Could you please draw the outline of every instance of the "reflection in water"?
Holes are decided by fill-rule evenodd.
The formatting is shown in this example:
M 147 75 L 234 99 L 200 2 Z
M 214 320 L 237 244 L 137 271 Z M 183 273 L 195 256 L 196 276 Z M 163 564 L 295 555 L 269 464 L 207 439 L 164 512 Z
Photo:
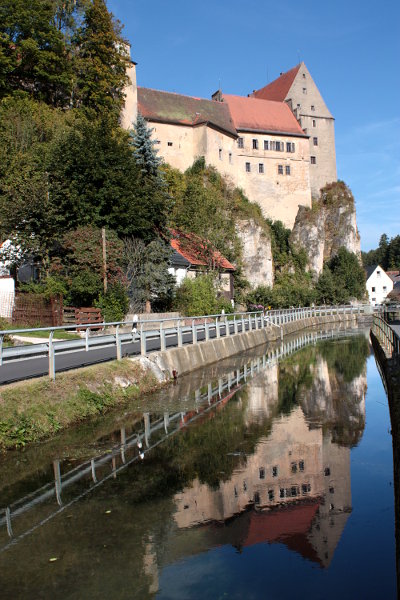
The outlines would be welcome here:
M 0 560 L 6 568 L 5 589 L 11 594 L 16 578 L 34 574 L 37 585 L 45 585 L 38 559 L 30 556 L 30 537 L 47 557 L 47 547 L 53 545 L 70 558 L 59 567 L 62 580 L 74 573 L 75 585 L 96 597 L 106 597 L 119 580 L 135 581 L 135 592 L 151 598 L 159 588 L 159 576 L 163 569 L 181 559 L 230 544 L 240 552 L 261 543 L 283 543 L 286 547 L 323 568 L 329 566 L 351 510 L 350 449 L 360 441 L 365 423 L 366 360 L 369 350 L 365 336 L 350 337 L 334 342 L 318 342 L 318 338 L 336 337 L 337 331 L 321 334 L 304 335 L 247 362 L 230 360 L 228 370 L 213 381 L 201 381 L 194 391 L 189 389 L 180 410 L 143 414 L 120 427 L 114 435 L 112 448 L 71 467 L 67 462 L 54 461 L 48 482 L 21 492 L 21 483 L 4 488 L 7 504 L 0 519 Z M 112 505 L 114 511 L 101 509 L 102 514 L 111 514 L 121 550 L 130 561 L 114 573 L 112 564 L 105 562 L 101 534 L 104 529 L 107 541 L 111 534 L 107 525 L 94 517 L 105 503 Z M 82 577 L 89 564 L 97 564 L 95 582 Z M 18 555 L 20 567 L 13 562 Z M 79 543 L 79 557 L 74 556 Z

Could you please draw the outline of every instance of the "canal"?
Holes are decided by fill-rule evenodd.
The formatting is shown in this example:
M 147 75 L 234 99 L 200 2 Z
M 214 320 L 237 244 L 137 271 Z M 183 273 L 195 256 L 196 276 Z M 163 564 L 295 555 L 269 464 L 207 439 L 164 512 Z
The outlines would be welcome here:
M 11 599 L 248 599 L 303 598 L 340 599 L 396 598 L 392 439 L 387 401 L 366 331 L 344 331 L 338 329 L 309 333 L 233 358 L 182 379 L 172 386 L 125 409 L 68 431 L 47 443 L 0 456 L 0 599 Z

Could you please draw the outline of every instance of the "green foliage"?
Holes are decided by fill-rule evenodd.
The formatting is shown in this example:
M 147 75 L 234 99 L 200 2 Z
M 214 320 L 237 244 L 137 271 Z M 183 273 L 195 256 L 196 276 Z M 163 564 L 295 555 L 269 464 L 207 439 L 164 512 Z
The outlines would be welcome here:
M 378 248 L 374 250 L 370 250 L 369 252 L 362 252 L 363 266 L 371 266 L 379 264 L 384 270 L 400 270 L 400 235 L 394 236 L 393 238 L 389 239 L 387 235 L 383 234 L 380 239 Z
M 176 292 L 175 306 L 184 316 L 191 316 L 213 314 L 220 312 L 218 309 L 220 305 L 218 303 L 214 277 L 211 274 L 198 276 L 194 279 L 186 278 L 179 287 Z
M 362 299 L 365 295 L 365 274 L 363 269 L 360 264 L 356 255 L 341 247 L 338 253 L 324 266 L 324 270 L 320 276 L 316 286 L 316 298 L 318 303 L 323 304 L 340 304 L 347 303 L 352 299 Z
M 157 141 L 152 139 L 151 135 L 155 128 L 149 128 L 146 121 L 140 113 L 138 112 L 136 123 L 134 125 L 134 130 L 131 134 L 131 145 L 136 163 L 140 168 L 142 173 L 145 173 L 146 175 L 155 177 L 160 176 L 159 168 L 162 162 L 160 158 L 157 155 L 157 151 L 155 147 Z
M 129 308 L 129 300 L 127 292 L 124 286 L 119 283 L 116 283 L 109 287 L 106 293 L 100 294 L 99 299 L 96 303 L 96 306 L 101 309 L 102 315 L 105 322 L 123 321 L 124 320 Z
M 129 64 L 129 59 L 124 49 L 125 40 L 121 37 L 121 26 L 108 11 L 104 0 L 91 0 L 86 10 L 82 26 L 77 32 L 74 42 L 78 52 L 76 61 L 77 69 L 77 83 L 76 88 L 77 102 L 94 111 L 98 115 L 109 112 L 118 120 L 124 101 L 124 87 L 127 82 L 126 70 Z
M 174 284 L 174 278 L 168 271 L 171 254 L 171 247 L 159 237 L 147 244 L 142 239 L 125 239 L 124 254 L 128 292 L 131 303 L 132 310 L 137 311 L 150 308 L 150 303 L 156 302 L 159 310 L 168 307 L 171 301 Z

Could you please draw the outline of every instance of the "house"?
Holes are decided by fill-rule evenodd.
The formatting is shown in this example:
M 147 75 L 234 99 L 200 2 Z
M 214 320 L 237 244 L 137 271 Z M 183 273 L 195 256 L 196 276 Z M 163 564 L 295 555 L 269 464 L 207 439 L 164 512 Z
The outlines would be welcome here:
M 136 86 L 136 63 L 132 62 L 128 71 L 129 83 L 125 91 L 126 99 L 120 122 L 124 128 L 132 128 L 139 110 L 151 127 L 153 139 L 157 141 L 159 156 L 172 166 L 182 171 L 191 166 L 196 158 L 204 157 L 206 164 L 214 166 L 218 172 L 244 191 L 249 200 L 259 204 L 265 217 L 283 222 L 286 227 L 293 228 L 299 206 L 311 207 L 311 199 L 324 184 L 336 181 L 336 165 L 334 135 L 334 120 L 305 65 L 301 63 L 271 83 L 247 96 L 226 94 L 219 90 L 212 95 L 212 100 Z
M 366 268 L 366 286 L 368 293 L 370 303 L 374 306 L 382 304 L 388 295 L 393 289 L 393 281 L 382 268 L 380 265 L 374 265 Z
M 181 284 L 185 277 L 194 278 L 201 274 L 217 270 L 220 284 L 220 289 L 222 293 L 227 299 L 232 300 L 234 295 L 233 276 L 235 268 L 221 253 L 214 249 L 204 240 L 193 234 L 189 234 L 179 231 L 173 230 L 170 243 L 173 251 L 169 271 L 175 278 L 177 285 Z

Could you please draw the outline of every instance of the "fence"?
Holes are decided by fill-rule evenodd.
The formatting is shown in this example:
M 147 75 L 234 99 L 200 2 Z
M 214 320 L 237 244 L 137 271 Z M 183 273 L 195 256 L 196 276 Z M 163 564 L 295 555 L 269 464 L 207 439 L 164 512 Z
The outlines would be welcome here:
M 74 352 L 95 350 L 107 348 L 115 348 L 115 357 L 118 361 L 125 355 L 140 354 L 144 356 L 151 350 L 165 350 L 169 347 L 178 347 L 251 331 L 273 327 L 279 328 L 283 338 L 282 326 L 288 323 L 304 320 L 312 317 L 358 315 L 367 313 L 370 307 L 350 306 L 328 307 L 311 307 L 263 312 L 259 311 L 255 312 L 198 316 L 191 318 L 174 318 L 139 321 L 137 330 L 132 331 L 133 322 L 129 321 L 106 323 L 86 324 L 80 327 L 86 329 L 80 340 L 53 341 L 54 333 L 60 330 L 77 330 L 76 326 L 37 328 L 0 331 L 0 365 L 8 362 L 43 357 L 48 357 L 48 373 L 51 379 L 55 379 L 55 356 Z M 18 346 L 10 348 L 3 348 L 3 339 L 5 335 L 22 335 L 33 332 L 49 332 L 49 339 L 41 343 L 37 343 L 27 346 Z M 99 328 L 114 327 L 113 333 L 90 335 L 92 331 Z M 153 324 L 153 329 L 149 328 L 149 324 Z M 123 329 L 129 328 L 128 333 Z
M 373 333 L 375 334 L 386 353 L 392 357 L 400 356 L 400 339 L 399 335 L 393 328 L 385 319 L 385 318 L 379 315 L 374 315 L 373 320 Z
M 10 321 L 15 324 L 21 324 L 29 326 L 34 326 L 39 324 L 52 327 L 61 326 L 63 322 L 63 305 L 62 296 L 55 296 L 48 298 L 38 294 L 20 293 L 15 293 L 11 291 L 2 291 L 0 294 L 0 316 Z

